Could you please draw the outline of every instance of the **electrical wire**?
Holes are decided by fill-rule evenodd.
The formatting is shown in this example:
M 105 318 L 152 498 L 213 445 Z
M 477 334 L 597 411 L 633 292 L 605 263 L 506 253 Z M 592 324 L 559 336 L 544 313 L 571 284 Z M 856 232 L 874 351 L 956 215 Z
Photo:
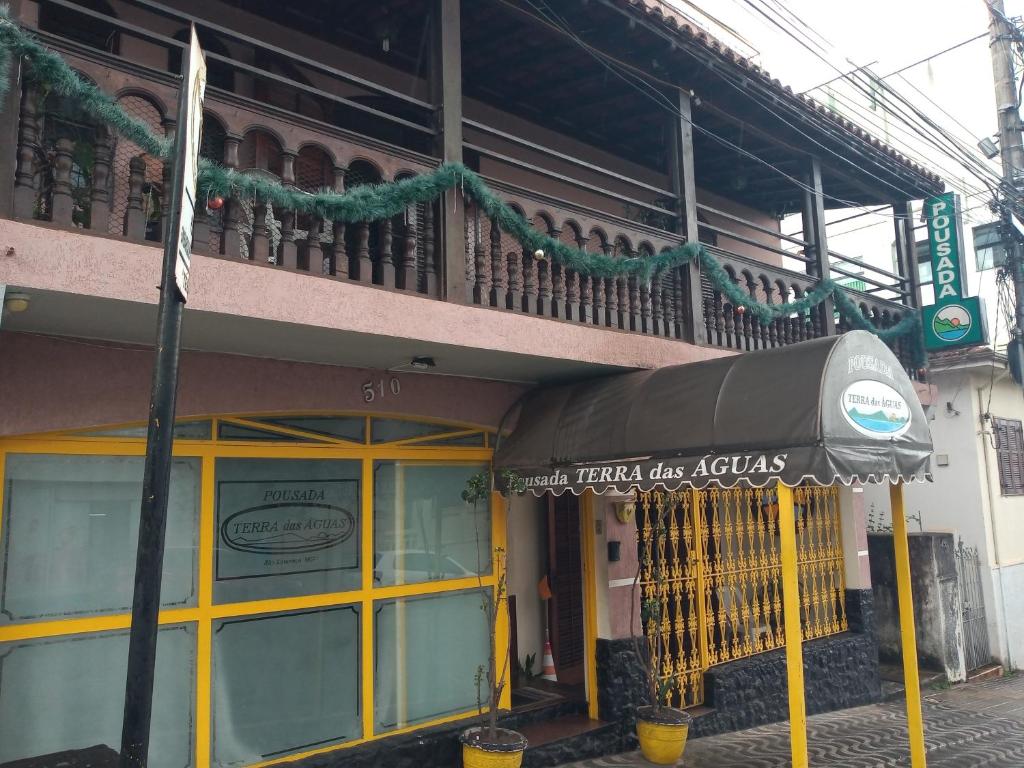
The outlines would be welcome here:
M 788 29 L 770 16 L 761 11 L 772 23 L 805 48 L 824 63 L 840 75 L 836 79 L 844 79 L 858 85 L 858 77 L 863 77 L 863 70 L 868 69 L 870 65 L 859 67 L 851 72 L 843 72 L 824 56 L 819 53 L 808 41 L 806 36 L 801 36 L 798 31 L 794 31 L 792 28 Z M 895 94 L 895 89 L 882 81 L 879 85 Z M 754 8 L 753 0 L 743 0 Z M 885 80 L 880 78 L 872 73 L 872 79 L 877 80 Z M 801 18 L 801 24 L 806 27 L 810 27 Z M 968 134 L 971 134 L 972 140 L 976 137 L 967 129 Z M 869 89 L 866 95 L 873 96 Z M 763 4 L 766 0 L 758 0 Z M 863 85 L 859 90 L 864 91 Z
M 921 59 L 885 75 L 882 79 L 886 79 L 927 62 L 970 43 L 985 37 L 988 37 L 989 33 L 987 31 L 944 49 L 936 53 Z
M 657 79 L 648 73 L 608 55 L 584 41 L 572 30 L 571 26 L 545 3 L 543 9 L 531 0 L 525 0 L 542 16 L 537 20 L 571 38 L 612 74 L 660 105 L 664 109 L 680 119 L 689 123 L 694 130 L 741 155 L 769 168 L 801 189 L 816 195 L 816 190 L 769 162 L 738 145 L 687 118 L 659 91 L 648 82 L 652 80 L 670 88 L 679 88 L 676 84 Z M 762 100 L 760 104 L 792 128 L 823 148 L 827 152 L 852 165 L 861 173 L 866 173 L 903 196 L 903 191 L 873 174 L 801 131 L 776 113 Z M 824 127 L 818 120 L 817 125 L 842 141 L 849 142 L 849 133 L 837 125 Z M 861 203 L 822 192 L 824 198 L 846 207 L 862 207 Z M 880 165 L 878 161 L 848 143 L 847 148 L 867 161 Z M 746 84 L 766 89 L 762 83 L 747 79 Z M 515 8 L 508 0 L 497 0 L 506 5 Z M 778 101 L 778 94 L 771 91 L 771 99 Z M 741 119 L 729 116 L 742 125 L 747 125 Z M 743 90 L 739 84 L 727 81 L 732 86 Z M 718 74 L 725 74 L 725 70 L 719 69 Z
M 819 52 L 799 32 L 787 27 L 764 10 L 752 0 L 743 0 L 749 5 L 757 10 L 771 23 L 840 75 L 842 79 L 848 81 L 864 93 L 869 99 L 874 97 L 871 83 L 865 88 L 862 78 L 865 73 L 858 71 L 845 73 Z M 983 175 L 986 171 L 995 176 L 995 172 L 985 167 L 979 173 L 977 165 L 972 162 L 971 153 L 961 145 L 956 145 L 956 150 L 963 153 L 964 160 L 951 154 L 936 141 L 931 139 L 926 131 L 921 131 L 921 135 L 940 151 L 954 159 L 985 183 Z M 921 114 L 918 110 L 891 86 L 883 81 L 877 84 L 905 103 L 913 110 Z M 957 144 L 942 127 L 931 121 L 931 127 L 955 145 Z M 913 125 L 913 121 L 907 119 L 907 114 L 898 115 L 909 125 Z M 757 0 L 763 4 L 765 0 Z M 872 77 L 877 80 L 877 76 Z M 1001 178 L 996 179 L 1001 182 Z

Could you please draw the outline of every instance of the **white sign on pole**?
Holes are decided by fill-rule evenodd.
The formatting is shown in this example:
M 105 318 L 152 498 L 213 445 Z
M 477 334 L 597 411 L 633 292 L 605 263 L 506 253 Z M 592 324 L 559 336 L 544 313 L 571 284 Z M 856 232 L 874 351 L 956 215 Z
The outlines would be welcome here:
M 178 130 L 185 131 L 184 152 L 177 160 L 184 163 L 184 183 L 181 196 L 180 214 L 175 247 L 176 258 L 175 267 L 175 280 L 183 299 L 187 299 L 191 261 L 192 233 L 195 212 L 198 166 L 203 114 L 202 107 L 206 82 L 206 62 L 193 25 L 191 31 L 191 42 L 189 52 L 189 66 L 183 87 L 187 88 L 188 105 L 183 122 L 179 116 Z

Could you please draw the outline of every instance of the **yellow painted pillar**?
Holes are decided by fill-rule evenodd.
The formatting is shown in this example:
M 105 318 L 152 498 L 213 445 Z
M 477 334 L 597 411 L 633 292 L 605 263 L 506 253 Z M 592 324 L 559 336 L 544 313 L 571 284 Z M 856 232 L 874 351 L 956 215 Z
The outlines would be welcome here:
M 903 660 L 906 704 L 912 768 L 925 768 L 926 762 L 917 654 L 910 567 L 908 539 L 904 510 L 902 482 L 890 486 L 891 511 L 895 557 L 895 565 L 901 633 L 901 648 Z
M 795 514 L 792 489 L 780 482 L 777 487 L 782 574 L 788 689 L 792 768 L 807 768 L 808 762 L 804 684 L 800 611 L 799 580 L 796 541 Z
M 499 602 L 495 626 L 496 675 L 505 683 L 498 704 L 499 709 L 507 710 L 511 708 L 511 672 L 510 665 L 515 662 L 510 657 L 511 632 L 508 605 L 507 570 L 507 512 L 506 499 L 497 491 L 491 491 L 492 531 L 492 550 L 501 550 L 501 557 L 494 557 L 494 552 L 490 553 L 494 560 L 495 598 Z
M 580 499 L 581 511 L 580 520 L 583 575 L 584 619 L 584 661 L 586 692 L 588 704 L 588 716 L 596 721 L 599 717 L 596 650 L 597 627 L 597 605 L 596 522 L 593 491 L 587 490 Z

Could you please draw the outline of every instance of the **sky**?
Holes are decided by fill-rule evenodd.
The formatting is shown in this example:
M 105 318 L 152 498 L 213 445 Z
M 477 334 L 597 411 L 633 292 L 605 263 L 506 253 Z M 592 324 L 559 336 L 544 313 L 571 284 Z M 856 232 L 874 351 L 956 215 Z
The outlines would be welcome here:
M 889 85 L 973 150 L 980 138 L 996 133 L 996 111 L 987 35 L 944 54 L 939 52 L 988 31 L 988 14 L 983 0 L 861 0 L 854 2 L 822 0 L 665 0 L 764 67 L 775 77 L 800 92 L 819 86 L 844 72 L 867 65 Z M 968 295 L 981 295 L 988 306 L 991 332 L 995 326 L 996 291 L 993 271 L 976 272 L 970 227 L 996 218 L 986 207 L 983 183 L 929 144 L 927 139 L 876 105 L 873 110 L 866 95 L 850 86 L 848 80 L 810 93 L 820 101 L 855 120 L 871 133 L 941 175 L 949 187 L 961 193 L 967 251 L 966 256 Z M 891 270 L 893 223 L 876 214 L 828 227 L 830 249 Z M 1005 0 L 1005 13 L 1011 17 L 1024 15 L 1024 0 Z M 765 14 L 803 39 L 806 47 L 778 27 Z M 790 233 L 800 222 L 783 221 L 783 230 Z M 1005 322 L 999 321 L 1000 342 L 1005 341 Z M 709 9 L 704 18 L 695 7 Z M 997 160 L 989 165 L 1000 174 Z

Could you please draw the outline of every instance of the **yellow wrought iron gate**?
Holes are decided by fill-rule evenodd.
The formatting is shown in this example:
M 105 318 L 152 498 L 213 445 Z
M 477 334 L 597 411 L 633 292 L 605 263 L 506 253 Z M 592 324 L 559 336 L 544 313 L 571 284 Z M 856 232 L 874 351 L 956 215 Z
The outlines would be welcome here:
M 660 639 L 662 680 L 669 684 L 671 704 L 687 708 L 704 702 L 703 677 L 708 667 L 785 646 L 777 499 L 772 489 L 737 488 L 641 492 L 637 494 L 641 602 L 657 606 L 657 610 L 647 611 L 643 629 L 651 650 Z M 845 582 L 837 487 L 804 486 L 794 489 L 802 636 L 805 640 L 846 631 Z

